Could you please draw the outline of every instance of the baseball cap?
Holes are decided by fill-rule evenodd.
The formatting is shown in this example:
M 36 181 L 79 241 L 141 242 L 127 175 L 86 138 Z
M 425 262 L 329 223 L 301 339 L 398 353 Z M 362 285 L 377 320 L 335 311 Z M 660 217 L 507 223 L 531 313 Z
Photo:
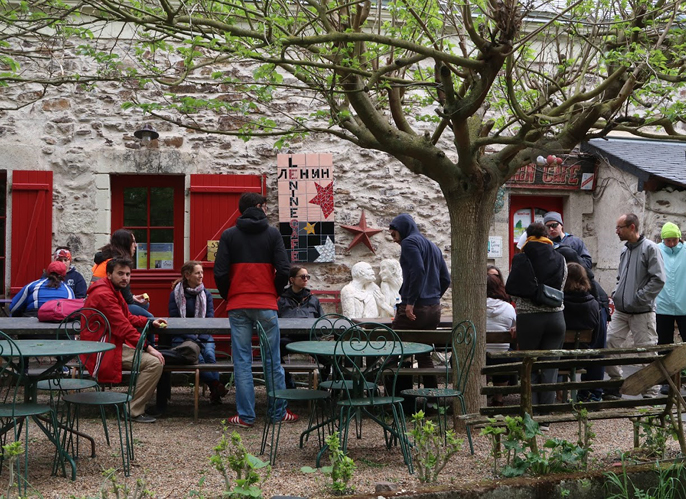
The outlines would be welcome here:
M 54 261 L 49 264 L 47 271 L 48 274 L 54 273 L 59 275 L 65 278 L 67 272 L 65 263 L 60 261 Z
M 66 249 L 57 249 L 54 254 L 54 260 L 58 260 L 60 258 L 66 258 L 66 259 L 71 261 L 72 257 L 70 251 Z

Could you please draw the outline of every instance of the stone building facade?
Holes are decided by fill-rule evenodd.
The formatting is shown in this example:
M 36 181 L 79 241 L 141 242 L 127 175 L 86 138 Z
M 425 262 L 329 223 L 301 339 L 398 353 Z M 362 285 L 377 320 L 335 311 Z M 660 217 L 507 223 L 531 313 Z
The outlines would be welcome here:
M 193 239 L 193 229 L 204 214 L 192 213 L 193 175 L 244 176 L 262 180 L 271 207 L 270 220 L 277 224 L 277 153 L 329 153 L 336 171 L 335 200 L 335 262 L 307 264 L 313 289 L 339 289 L 350 280 L 350 269 L 357 261 L 368 261 L 377 272 L 381 260 L 400 256 L 386 229 L 394 216 L 405 211 L 415 218 L 421 230 L 440 247 L 446 259 L 450 261 L 450 221 L 442 194 L 436 183 L 414 173 L 384 153 L 362 149 L 332 136 L 316 135 L 291 143 L 283 152 L 273 149 L 274 138 L 256 138 L 246 142 L 235 136 L 204 134 L 144 115 L 140 111 L 121 106 L 133 98 L 132 90 L 113 84 L 91 89 L 69 84 L 49 89 L 46 98 L 32 102 L 38 90 L 30 86 L 1 88 L 3 102 L 32 103 L 15 111 L 2 112 L 3 123 L 0 127 L 0 179 L 5 185 L 5 221 L 4 286 L 6 294 L 36 277 L 49 261 L 51 247 L 66 244 L 72 248 L 75 264 L 88 280 L 94 254 L 121 225 L 121 188 L 145 181 L 148 189 L 154 189 L 157 179 L 176 185 L 176 216 L 152 210 L 157 217 L 170 216 L 167 231 L 174 232 L 176 244 L 171 269 L 136 270 L 133 288 L 136 293 L 155 291 L 155 314 L 165 314 L 169 285 L 184 260 L 206 257 Z M 669 181 L 646 193 L 634 173 L 617 168 L 600 156 L 591 157 L 596 166 L 594 188 L 589 190 L 532 189 L 514 185 L 506 188 L 488 234 L 500 240 L 500 252 L 490 260 L 507 274 L 513 246 L 513 212 L 516 204 L 528 200 L 529 205 L 540 212 L 551 207 L 564 213 L 565 230 L 583 238 L 593 257 L 599 281 L 610 292 L 621 246 L 613 230 L 616 219 L 622 212 L 635 211 L 646 224 L 648 235 L 656 236 L 663 220 L 686 221 L 683 185 Z M 14 195 L 32 182 L 15 183 L 15 172 L 50 172 L 51 212 L 48 241 L 33 244 L 31 204 L 14 203 Z M 368 226 L 385 230 L 371 238 L 375 254 L 362 244 L 346 250 L 354 236 L 339 226 L 357 224 L 364 210 Z M 268 108 L 258 105 L 256 113 L 271 116 L 285 110 L 291 113 L 308 111 L 311 102 L 284 95 Z M 175 91 L 198 97 L 234 98 L 226 88 L 190 82 Z M 235 132 L 241 124 L 237 117 L 208 112 L 199 118 L 206 126 Z M 145 124 L 151 124 L 161 136 L 145 145 L 133 133 Z M 136 98 L 151 101 L 164 98 L 161 90 L 149 84 Z M 449 291 L 443 302 L 449 314 L 452 295 Z M 70 63 L 77 65 L 84 62 L 75 57 Z M 205 207 L 208 218 L 214 209 Z

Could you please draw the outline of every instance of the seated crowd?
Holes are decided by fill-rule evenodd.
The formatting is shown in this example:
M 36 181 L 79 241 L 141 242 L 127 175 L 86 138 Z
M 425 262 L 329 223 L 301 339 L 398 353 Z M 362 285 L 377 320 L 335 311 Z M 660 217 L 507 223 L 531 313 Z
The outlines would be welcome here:
M 238 413 L 228 423 L 251 428 L 255 420 L 253 379 L 250 365 L 253 354 L 252 336 L 255 321 L 261 321 L 271 345 L 284 387 L 296 387 L 292 377 L 285 374 L 281 365 L 288 338 L 281 338 L 276 318 L 317 318 L 323 315 L 321 304 L 307 286 L 310 276 L 306 268 L 289 264 L 280 234 L 268 224 L 266 217 L 266 199 L 255 193 L 245 193 L 239 203 L 240 216 L 236 225 L 222 234 L 215 264 L 215 280 L 220 294 L 226 301 L 229 314 Z M 594 331 L 591 347 L 604 347 L 608 307 L 607 295 L 595 280 L 582 255 L 569 245 L 555 245 L 549 237 L 551 229 L 538 222 L 527 227 L 520 254 L 515 257 L 506 283 L 498 267 L 489 266 L 487 270 L 487 331 L 510 332 L 511 343 L 486 344 L 488 352 L 516 349 L 553 349 L 562 347 L 566 329 L 590 329 Z M 114 383 L 121 381 L 122 371 L 130 367 L 134 349 L 140 337 L 139 330 L 149 321 L 156 327 L 165 327 L 166 320 L 150 315 L 148 294 L 132 295 L 130 283 L 137 243 L 131 230 L 121 229 L 112 234 L 110 241 L 94 256 L 93 277 L 86 294 L 86 281 L 71 264 L 71 253 L 67 247 L 58 247 L 43 277 L 26 285 L 13 299 L 10 306 L 12 316 L 34 316 L 43 304 L 52 299 L 85 298 L 84 306 L 100 310 L 110 322 L 115 349 L 104 354 L 98 376 L 99 382 Z M 131 419 L 140 422 L 152 422 L 166 410 L 171 394 L 170 373 L 162 373 L 166 355 L 156 347 L 154 335 L 149 335 L 141 363 L 141 373 L 131 409 Z M 171 286 L 168 305 L 169 318 L 214 318 L 213 296 L 203 283 L 203 267 L 199 261 L 188 261 L 182 266 L 179 277 Z M 197 363 L 216 363 L 215 341 L 211 334 L 190 334 L 171 337 L 170 349 L 192 341 L 198 349 Z M 534 280 L 564 291 L 564 304 L 559 306 L 541 305 L 523 291 L 531 268 Z M 219 404 L 227 392 L 218 372 L 200 371 L 200 380 L 210 388 L 210 403 Z M 270 415 L 276 420 L 294 422 L 299 418 L 283 406 L 270 408 Z M 557 372 L 551 369 L 542 371 L 533 382 L 548 383 L 556 380 Z M 602 396 L 602 390 L 579 392 L 580 400 L 599 400 Z M 605 376 L 602 367 L 584 373 L 585 380 L 600 380 Z M 534 394 L 535 402 L 549 403 L 554 401 L 554 392 Z M 509 377 L 493 377 L 493 385 L 505 385 L 512 382 Z M 157 395 L 155 407 L 145 407 L 156 387 Z M 491 405 L 503 405 L 502 396 L 493 396 Z

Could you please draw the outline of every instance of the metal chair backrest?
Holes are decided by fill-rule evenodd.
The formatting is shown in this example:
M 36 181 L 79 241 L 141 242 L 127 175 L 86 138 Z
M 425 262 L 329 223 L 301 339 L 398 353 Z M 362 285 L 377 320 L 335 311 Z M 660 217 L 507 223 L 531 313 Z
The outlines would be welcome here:
M 111 338 L 111 327 L 109 322 L 104 314 L 98 310 L 93 308 L 82 308 L 73 312 L 60 322 L 57 333 L 57 340 L 65 336 L 70 340 L 80 340 L 83 332 L 89 332 L 88 338 L 99 338 L 101 342 L 110 342 Z M 90 375 L 97 379 L 97 371 L 101 365 L 101 361 L 104 353 L 96 353 L 94 354 L 84 355 L 78 358 L 78 365 L 79 377 L 83 376 L 85 365 L 90 356 L 95 356 L 96 358 L 94 373 Z
M 457 324 L 452 331 L 452 359 L 453 371 L 455 374 L 454 385 L 454 389 L 464 392 L 473 360 L 476 346 L 476 330 L 474 324 L 468 319 Z M 450 381 L 450 372 L 445 379 Z
M 134 353 L 129 380 L 128 395 L 133 397 L 137 383 L 138 377 L 140 373 L 141 356 L 143 351 L 151 322 L 148 322 L 144 328 L 141 334 Z
M 341 314 L 335 313 L 331 313 L 320 317 L 315 322 L 311 328 L 310 333 L 310 340 L 336 340 L 349 328 L 356 324 L 349 318 Z
M 353 384 L 343 384 L 343 391 L 349 400 L 360 397 L 359 389 L 364 381 L 370 382 L 378 387 L 385 386 L 388 394 L 394 394 L 400 365 L 399 361 L 404 357 L 403 345 L 396 332 L 386 325 L 370 322 L 363 322 L 348 328 L 339 338 L 336 342 L 333 359 L 335 378 L 339 380 L 352 380 Z M 367 398 L 372 406 L 379 395 L 375 391 L 368 391 Z
M 111 327 L 108 320 L 103 313 L 96 309 L 92 308 L 82 308 L 73 312 L 60 322 L 57 334 L 58 339 L 65 335 L 70 340 L 79 340 L 82 332 L 86 331 L 95 334 L 100 333 L 99 337 L 102 341 L 109 342 L 111 337 Z
M 17 396 L 19 389 L 23 382 L 24 366 L 24 359 L 19 348 L 13 339 L 3 332 L 0 331 L 0 404 L 12 406 L 12 417 L 14 414 L 14 406 L 17 402 Z M 3 428 L 7 422 L 3 421 Z
M 272 351 L 265 331 L 261 324 L 257 321 L 256 326 L 259 342 L 260 354 L 262 359 L 265 385 L 267 394 L 269 396 L 273 396 L 276 386 L 275 375 L 275 371 L 271 365 L 272 357 Z

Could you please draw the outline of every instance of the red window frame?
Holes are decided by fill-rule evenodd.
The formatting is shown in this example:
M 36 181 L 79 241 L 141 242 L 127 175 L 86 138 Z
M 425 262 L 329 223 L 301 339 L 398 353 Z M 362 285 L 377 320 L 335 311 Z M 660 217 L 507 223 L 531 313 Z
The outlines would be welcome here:
M 147 240 L 149 243 L 151 226 L 142 226 L 128 227 L 124 226 L 124 189 L 134 187 L 152 188 L 157 187 L 169 187 L 174 189 L 173 206 L 173 226 L 155 226 L 151 229 L 172 229 L 174 246 L 173 257 L 174 269 L 179 270 L 183 264 L 184 254 L 184 226 L 185 208 L 184 201 L 185 175 L 124 175 L 112 174 L 110 180 L 112 203 L 112 232 L 121 228 L 133 230 L 146 230 L 148 236 Z M 133 270 L 133 274 L 152 272 L 169 272 L 170 270 L 140 269 Z M 150 212 L 150 197 L 148 197 L 148 221 Z M 150 257 L 150 252 L 148 252 L 148 260 Z

